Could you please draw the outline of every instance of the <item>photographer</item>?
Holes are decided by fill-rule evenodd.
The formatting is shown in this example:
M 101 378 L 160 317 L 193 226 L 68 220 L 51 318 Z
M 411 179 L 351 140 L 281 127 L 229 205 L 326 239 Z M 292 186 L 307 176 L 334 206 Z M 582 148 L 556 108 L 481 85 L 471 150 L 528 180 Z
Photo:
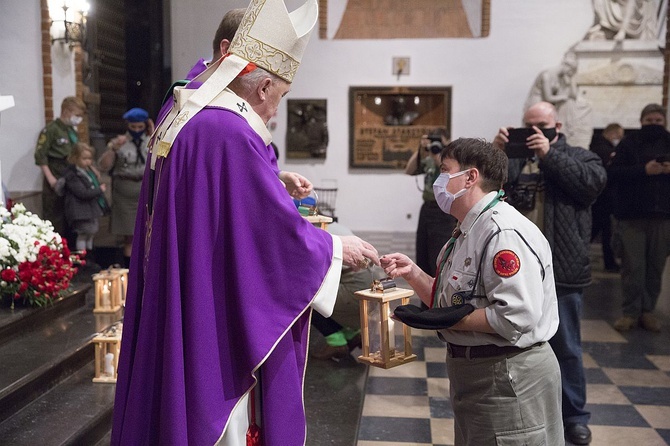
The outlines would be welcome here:
M 530 135 L 525 138 L 526 153 L 513 158 L 514 129 L 501 127 L 492 144 L 506 152 L 509 158 L 508 183 L 503 187 L 507 194 L 516 197 L 509 202 L 539 227 L 551 246 L 560 320 L 557 333 L 549 341 L 558 359 L 561 371 L 563 408 L 562 412 L 566 437 L 571 443 L 579 445 L 590 444 L 591 433 L 587 425 L 591 414 L 585 409 L 586 397 L 585 379 L 582 361 L 580 321 L 583 293 L 583 288 L 591 283 L 589 248 L 591 232 L 591 214 L 590 207 L 605 186 L 607 175 L 599 156 L 590 151 L 568 145 L 564 135 L 560 133 L 562 125 L 558 120 L 555 106 L 546 102 L 540 102 L 531 106 L 524 115 L 523 122 Z M 519 183 L 523 179 L 530 183 L 532 178 L 538 186 L 532 196 L 519 190 Z
M 405 170 L 407 175 L 416 175 L 425 174 L 422 194 L 423 202 L 420 212 L 416 237 L 416 264 L 425 272 L 430 275 L 435 274 L 437 257 L 442 247 L 449 239 L 456 224 L 455 218 L 441 211 L 436 202 L 433 191 L 433 183 L 440 174 L 440 153 L 449 140 L 445 129 L 437 128 L 422 137 L 418 149 L 409 160 Z
M 608 171 L 616 198 L 613 211 L 616 220 L 615 243 L 622 259 L 621 274 L 623 297 L 622 309 L 623 315 L 614 323 L 614 328 L 620 331 L 627 331 L 639 326 L 653 332 L 661 332 L 660 322 L 653 314 L 661 290 L 663 270 L 670 251 L 670 134 L 666 129 L 666 109 L 659 104 L 649 104 L 643 108 L 640 118 L 641 128 L 627 135 L 620 143 Z

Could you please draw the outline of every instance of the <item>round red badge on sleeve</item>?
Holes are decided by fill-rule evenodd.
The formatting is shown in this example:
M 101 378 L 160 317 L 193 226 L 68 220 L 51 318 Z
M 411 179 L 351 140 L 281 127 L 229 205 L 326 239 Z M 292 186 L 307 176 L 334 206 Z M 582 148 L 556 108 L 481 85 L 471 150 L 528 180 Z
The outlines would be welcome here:
M 520 269 L 520 259 L 512 250 L 501 250 L 494 256 L 493 263 L 494 270 L 500 277 L 510 277 L 516 274 Z

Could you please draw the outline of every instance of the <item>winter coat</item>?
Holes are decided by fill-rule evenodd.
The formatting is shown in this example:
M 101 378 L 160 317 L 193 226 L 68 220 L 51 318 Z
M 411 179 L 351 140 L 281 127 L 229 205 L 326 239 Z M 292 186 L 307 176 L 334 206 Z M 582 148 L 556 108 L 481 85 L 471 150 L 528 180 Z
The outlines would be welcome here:
M 65 199 L 65 216 L 68 223 L 71 224 L 75 221 L 80 220 L 91 220 L 99 217 L 103 215 L 103 210 L 99 202 L 99 198 L 103 196 L 103 192 L 99 186 L 95 186 L 88 175 L 72 164 L 68 166 L 62 178 L 64 180 L 62 186 Z
M 564 135 L 559 134 L 559 138 L 550 148 L 549 152 L 538 163 L 544 185 L 544 225 L 543 232 L 551 247 L 556 286 L 572 288 L 580 288 L 591 284 L 591 273 L 589 253 L 589 247 L 591 235 L 591 206 L 605 187 L 607 180 L 607 174 L 599 156 L 591 151 L 567 145 Z M 517 179 L 525 163 L 525 159 L 509 159 L 509 179 Z
M 607 171 L 614 190 L 614 216 L 620 220 L 627 220 L 657 218 L 664 219 L 670 218 L 670 175 L 666 174 L 654 175 L 647 175 L 645 171 L 645 165 L 653 159 L 658 159 L 670 161 L 670 133 L 659 126 L 644 126 L 642 129 L 625 136 L 617 148 L 616 155 Z

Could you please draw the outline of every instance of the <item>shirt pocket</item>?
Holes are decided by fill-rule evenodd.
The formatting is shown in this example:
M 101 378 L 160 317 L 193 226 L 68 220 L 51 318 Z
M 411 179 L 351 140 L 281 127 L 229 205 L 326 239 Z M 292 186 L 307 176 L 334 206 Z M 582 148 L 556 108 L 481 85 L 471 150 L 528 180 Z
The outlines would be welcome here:
M 449 306 L 464 304 L 469 302 L 473 296 L 473 289 L 475 286 L 475 281 L 476 277 L 474 272 L 468 272 L 460 270 L 453 270 L 447 280 L 448 284 L 448 291 L 447 300 Z

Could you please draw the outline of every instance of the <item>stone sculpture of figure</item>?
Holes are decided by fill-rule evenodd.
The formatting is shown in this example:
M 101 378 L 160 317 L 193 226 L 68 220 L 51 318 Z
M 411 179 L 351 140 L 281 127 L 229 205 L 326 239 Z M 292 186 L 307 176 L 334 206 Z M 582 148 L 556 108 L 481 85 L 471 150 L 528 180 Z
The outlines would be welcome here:
M 578 89 L 576 83 L 575 74 L 577 70 L 577 59 L 575 53 L 570 51 L 565 56 L 560 65 L 541 72 L 537 77 L 525 103 L 524 112 L 532 105 L 542 101 L 552 103 L 557 109 L 559 121 L 564 125 L 562 131 L 570 145 L 585 148 L 589 147 L 592 137 L 592 112 L 590 104 L 578 95 Z
M 665 12 L 659 12 L 659 0 L 593 0 L 595 16 L 595 25 L 588 31 L 587 40 L 602 40 L 606 39 L 620 41 L 627 39 L 652 40 L 658 39 L 658 33 L 661 22 L 665 16 Z

